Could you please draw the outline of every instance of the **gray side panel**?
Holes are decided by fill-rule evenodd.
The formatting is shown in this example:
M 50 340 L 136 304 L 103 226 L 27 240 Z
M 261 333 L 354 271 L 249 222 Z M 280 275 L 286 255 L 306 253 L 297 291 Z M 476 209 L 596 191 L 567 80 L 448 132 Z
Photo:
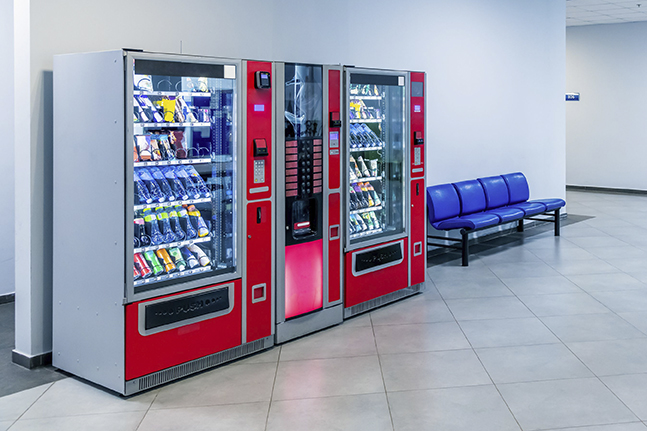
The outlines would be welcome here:
M 125 279 L 124 184 L 124 83 L 123 56 L 121 50 L 99 53 L 56 56 L 54 60 L 54 116 L 53 305 L 53 365 L 120 393 L 124 393 L 124 283 Z

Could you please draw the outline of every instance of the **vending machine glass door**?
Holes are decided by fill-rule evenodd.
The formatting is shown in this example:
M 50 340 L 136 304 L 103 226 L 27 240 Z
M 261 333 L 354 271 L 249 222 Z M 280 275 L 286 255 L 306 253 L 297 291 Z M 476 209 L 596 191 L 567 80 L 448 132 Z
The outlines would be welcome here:
M 405 182 L 406 178 L 405 161 L 408 136 L 406 132 L 407 123 L 406 114 L 406 75 L 394 73 L 361 72 L 350 70 L 347 74 L 347 111 L 348 115 L 347 140 L 347 155 L 348 167 L 347 182 L 348 186 L 347 205 L 348 240 L 347 247 L 351 249 L 386 241 L 402 235 L 406 229 L 406 203 Z

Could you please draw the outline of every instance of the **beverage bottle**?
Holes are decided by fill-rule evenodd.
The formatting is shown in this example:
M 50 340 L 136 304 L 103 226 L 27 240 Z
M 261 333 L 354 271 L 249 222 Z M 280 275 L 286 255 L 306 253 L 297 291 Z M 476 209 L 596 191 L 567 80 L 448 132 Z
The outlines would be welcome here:
M 181 206 L 177 205 L 176 204 L 175 209 L 179 220 L 186 233 L 186 239 L 194 239 L 198 237 L 198 232 L 195 228 L 188 214 L 187 209 Z
M 141 278 L 147 278 L 152 274 L 152 270 L 141 253 L 136 253 L 134 256 L 134 265 L 140 274 Z
M 356 193 L 362 208 L 366 208 L 370 206 L 369 203 L 366 193 L 362 191 L 361 186 L 360 188 L 359 184 L 354 184 L 353 187 Z
M 366 186 L 367 183 L 358 183 L 359 186 L 363 193 L 367 196 L 367 200 L 370 208 L 376 205 L 374 201 Z
M 368 230 L 368 226 L 367 225 L 361 216 L 357 214 L 354 215 L 354 216 L 357 223 L 361 226 L 361 230 L 364 231 Z
M 162 260 L 163 265 L 164 263 L 164 268 L 167 273 L 171 273 L 177 270 L 176 266 L 175 265 L 167 251 L 168 250 L 161 248 L 163 249 L 158 249 L 156 252 L 157 257 Z
M 165 240 L 165 236 L 160 232 L 159 226 L 156 214 L 149 208 L 143 210 L 144 220 L 147 234 L 151 239 L 151 245 L 158 245 L 163 244 Z
M 152 156 L 152 160 L 157 161 L 162 160 L 162 153 L 160 149 L 158 139 L 158 135 L 152 134 L 150 136 L 150 145 Z
M 152 269 L 153 275 L 158 276 L 164 273 L 164 269 L 162 265 L 160 263 L 155 253 L 155 252 L 148 250 L 150 251 L 145 252 L 143 256 L 147 259 L 146 260 Z
M 358 209 L 360 204 L 354 189 L 351 187 L 349 187 L 350 196 L 349 200 L 350 210 L 354 210 Z
M 349 178 L 351 182 L 357 182 L 358 180 L 358 179 L 354 171 L 354 170 L 351 165 L 351 167 L 349 169 Z
M 371 217 L 369 212 L 365 212 L 367 213 L 363 213 L 362 216 L 365 221 L 367 225 L 369 230 L 373 230 L 375 229 L 372 218 Z
M 139 241 L 139 247 L 146 247 L 151 245 L 151 238 L 147 235 L 146 231 L 144 217 L 139 213 L 134 220 L 134 228 L 135 236 Z
M 168 252 L 172 259 L 176 267 L 180 272 L 184 271 L 187 267 L 187 265 L 185 261 L 179 248 L 175 247 L 169 249 Z
M 370 213 L 375 229 L 380 229 L 380 224 L 376 216 L 375 212 L 371 211 Z
M 173 167 L 175 173 L 178 178 L 182 183 L 190 199 L 196 199 L 200 198 L 200 191 L 194 183 L 190 176 L 187 173 L 181 166 Z
M 373 201 L 374 201 L 376 206 L 380 206 L 382 204 L 380 199 L 372 184 L 368 183 L 365 183 L 367 190 L 370 195 L 372 195 Z
M 154 202 L 145 184 L 141 179 L 138 174 L 137 168 L 134 172 L 135 192 L 136 190 L 137 198 L 139 204 L 148 204 Z
M 160 134 L 159 137 L 159 145 L 162 150 L 163 148 L 164 158 L 166 160 L 176 160 L 175 153 L 172 149 L 170 143 L 169 136 L 165 134 Z
M 162 172 L 158 167 L 153 166 L 148 169 L 150 173 L 157 183 L 161 191 L 164 195 L 167 201 L 175 201 L 175 196 L 172 189 L 165 176 Z
M 186 200 L 190 198 L 184 186 L 180 180 L 177 176 L 173 167 L 169 166 L 162 169 L 162 173 L 171 187 L 173 195 L 179 200 Z
M 197 188 L 200 194 L 205 197 L 211 197 L 211 193 L 209 189 L 202 178 L 198 173 L 194 167 L 189 165 L 183 167 L 185 171 L 193 181 Z
M 171 226 L 167 210 L 163 207 L 158 207 L 156 210 L 156 216 L 158 223 L 161 228 L 161 232 L 164 237 L 164 242 L 169 244 L 178 240 Z
M 375 160 L 369 160 L 371 176 L 376 177 L 378 176 L 378 159 L 373 159 Z
M 205 237 L 209 235 L 209 230 L 206 224 L 199 211 L 194 205 L 190 205 L 187 209 L 187 214 L 188 212 L 189 217 L 195 226 L 197 226 L 198 234 L 199 237 Z
M 175 207 L 169 207 L 168 210 L 168 217 L 173 231 L 176 237 L 176 241 L 182 241 L 186 238 L 186 234 L 182 228 Z
M 164 202 L 166 199 L 159 186 L 147 168 L 139 168 L 137 173 L 145 185 L 152 199 L 151 202 Z
M 354 173 L 357 178 L 361 178 L 362 176 L 361 172 L 358 167 L 356 162 L 353 156 L 351 154 L 350 159 L 350 166 Z
M 210 265 L 210 260 L 203 250 L 195 244 L 192 244 L 188 246 L 188 248 L 193 254 L 197 256 L 200 265 L 204 267 Z
M 352 228 L 352 232 L 350 233 L 358 233 L 362 231 L 362 229 L 360 225 L 357 222 L 353 214 L 350 217 L 350 222 L 349 224 Z
M 357 160 L 358 164 L 363 176 L 366 177 L 370 177 L 370 172 L 367 167 L 361 155 L 360 155 Z
M 196 258 L 186 246 L 185 246 L 180 249 L 180 250 L 185 261 L 190 269 L 192 269 L 200 265 Z

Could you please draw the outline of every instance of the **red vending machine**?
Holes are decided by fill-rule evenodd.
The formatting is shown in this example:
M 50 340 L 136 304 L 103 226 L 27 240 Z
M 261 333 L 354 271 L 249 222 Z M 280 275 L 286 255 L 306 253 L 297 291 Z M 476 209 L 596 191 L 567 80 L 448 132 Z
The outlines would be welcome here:
M 345 250 L 344 269 L 344 317 L 346 318 L 423 290 L 425 285 L 426 261 L 425 177 L 424 162 L 425 100 L 424 95 L 425 73 L 345 68 L 345 160 L 346 170 L 344 189 Z
M 273 253 L 272 112 L 271 63 L 128 51 L 112 51 L 96 53 L 63 55 L 54 58 L 54 158 L 53 365 L 122 394 L 129 395 L 272 346 L 274 341 Z
M 341 225 L 341 93 L 342 71 L 340 66 L 332 66 L 286 63 L 275 63 L 275 82 L 277 190 L 277 217 L 276 254 L 277 270 L 276 341 L 280 343 L 343 322 L 341 265 L 342 254 Z

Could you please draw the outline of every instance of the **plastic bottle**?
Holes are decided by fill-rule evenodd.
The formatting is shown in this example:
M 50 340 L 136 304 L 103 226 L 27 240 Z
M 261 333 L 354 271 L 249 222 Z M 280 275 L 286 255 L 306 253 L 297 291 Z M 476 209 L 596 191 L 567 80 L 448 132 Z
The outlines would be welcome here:
M 175 207 L 169 207 L 167 213 L 168 211 L 169 222 L 170 220 L 171 227 L 176 237 L 176 241 L 182 241 L 186 238 L 186 234 L 182 228 Z
M 368 227 L 364 220 L 359 214 L 355 214 L 354 216 L 356 221 L 361 227 L 362 231 L 364 231 L 368 230 Z
M 368 192 L 371 195 L 376 206 L 380 206 L 382 204 L 381 200 L 378 195 L 371 183 L 366 182 L 365 184 Z
M 151 198 L 151 202 L 164 202 L 166 199 L 159 186 L 147 168 L 139 168 L 138 170 L 136 169 L 137 174 L 142 181 L 145 185 L 149 193 Z
M 198 237 L 198 232 L 195 228 L 190 218 L 186 209 L 187 208 L 177 205 L 176 204 L 175 209 L 179 220 L 186 233 L 186 239 L 194 239 Z
M 169 166 L 162 169 L 162 173 L 171 187 L 174 196 L 179 200 L 186 200 L 190 198 L 181 180 L 177 177 L 174 167 Z
M 190 199 L 196 199 L 200 198 L 200 191 L 194 183 L 192 179 L 187 173 L 181 166 L 173 167 L 175 173 L 177 177 L 182 183 Z
M 144 252 L 144 256 L 152 269 L 154 276 L 158 276 L 164 273 L 164 269 L 162 265 L 160 263 L 154 251 L 148 251 Z
M 165 176 L 162 172 L 158 167 L 150 167 L 149 170 L 150 173 L 157 183 L 161 191 L 164 195 L 168 202 L 175 201 L 176 197 L 172 189 Z
M 356 162 L 353 156 L 351 154 L 349 161 L 350 161 L 350 165 L 351 171 L 352 169 L 354 173 L 357 178 L 361 178 L 362 176 L 362 174 L 358 167 Z
M 367 183 L 359 183 L 357 184 L 361 187 L 360 188 L 367 198 L 369 208 L 370 207 L 376 206 L 376 205 L 374 201 L 366 186 Z
M 210 265 L 211 261 L 203 250 L 195 244 L 192 244 L 188 246 L 188 248 L 193 254 L 197 256 L 200 265 L 204 267 Z
M 147 234 L 151 239 L 151 245 L 158 245 L 163 244 L 165 240 L 165 236 L 160 232 L 159 226 L 156 214 L 149 208 L 143 210 L 143 215 Z
M 369 230 L 374 230 L 375 228 L 371 217 L 369 212 L 365 213 L 363 213 L 362 216 L 365 221 L 367 225 Z
M 138 170 L 136 168 L 134 171 L 134 176 L 135 190 L 137 194 L 137 198 L 140 204 L 149 204 L 153 202 L 153 200 L 145 184 L 141 179 L 138 174 Z
M 187 214 L 188 212 L 189 217 L 195 226 L 197 226 L 198 233 L 198 237 L 205 237 L 209 235 L 209 230 L 206 224 L 199 211 L 194 205 L 190 205 L 187 209 Z
M 157 257 L 162 260 L 162 262 L 164 266 L 164 268 L 167 273 L 171 273 L 177 270 L 176 266 L 172 260 L 166 249 L 158 249 L 156 252 Z
M 201 196 L 206 197 L 211 197 L 211 193 L 209 189 L 202 178 L 198 173 L 195 168 L 191 165 L 186 165 L 182 167 L 189 176 L 193 182 L 196 186 Z
M 351 187 L 353 187 L 355 191 L 361 206 L 361 208 L 365 208 L 369 207 L 369 202 L 367 198 L 367 196 L 362 190 L 359 184 L 355 184 Z
M 180 250 L 185 261 L 190 269 L 192 269 L 200 265 L 196 258 L 186 246 L 185 246 L 180 249 Z
M 178 239 L 171 226 L 168 213 L 165 207 L 157 207 L 156 210 L 156 217 L 158 221 L 162 235 L 164 235 L 164 243 L 171 243 L 179 240 Z
M 380 229 L 380 224 L 375 213 L 371 211 L 370 213 L 375 229 Z
M 187 267 L 187 265 L 185 261 L 179 248 L 175 247 L 168 249 L 168 252 L 172 259 L 176 267 L 180 272 L 184 271 Z
M 358 209 L 360 204 L 354 189 L 351 187 L 349 187 L 349 191 L 350 195 L 349 201 L 350 209 L 354 210 Z

